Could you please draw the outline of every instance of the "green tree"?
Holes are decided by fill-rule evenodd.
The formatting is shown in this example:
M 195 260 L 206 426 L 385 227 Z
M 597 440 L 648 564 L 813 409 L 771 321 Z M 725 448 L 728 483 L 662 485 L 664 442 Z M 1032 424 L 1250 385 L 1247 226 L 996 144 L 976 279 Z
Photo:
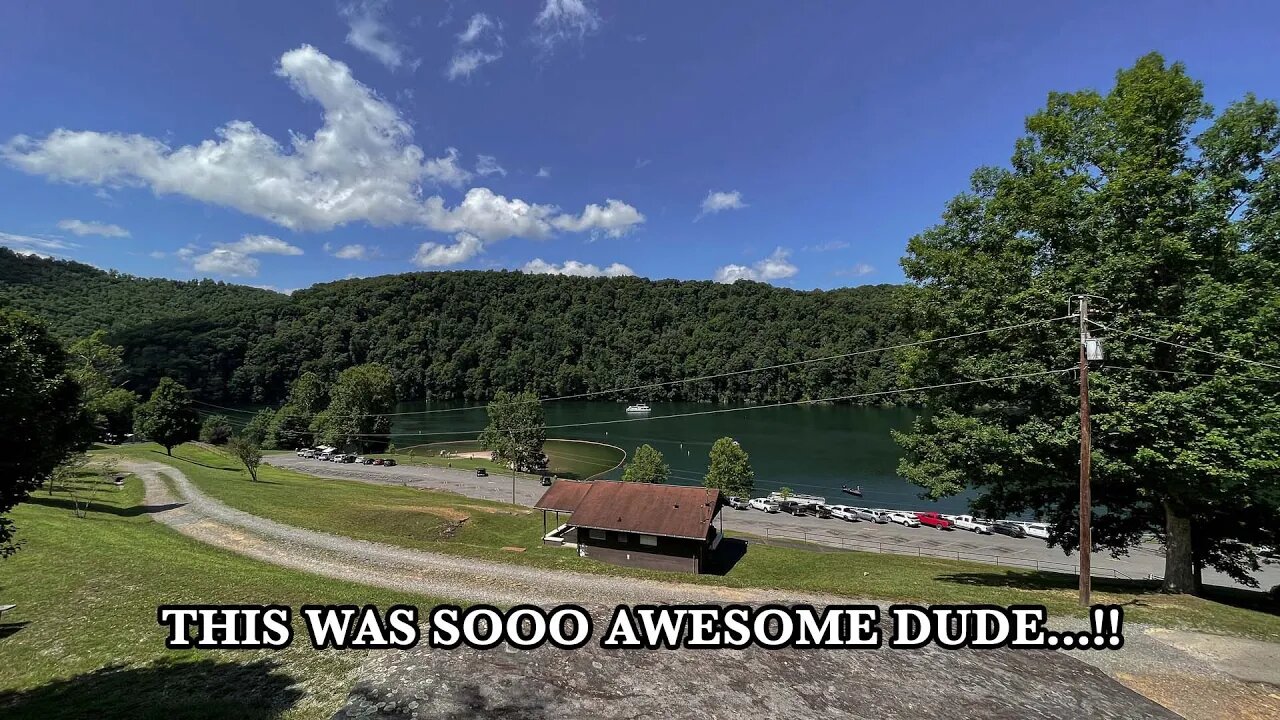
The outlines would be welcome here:
M 638 447 L 624 470 L 621 480 L 631 482 L 665 483 L 670 479 L 670 468 L 665 462 L 663 456 L 659 451 L 648 444 L 644 444 Z
M 255 446 L 262 447 L 270 444 L 271 436 L 271 429 L 275 424 L 275 411 L 269 408 L 262 408 L 255 413 L 245 425 L 240 434 L 244 438 Z
M 513 394 L 506 391 L 499 391 L 487 407 L 489 423 L 479 438 L 481 445 L 492 452 L 494 461 L 509 464 L 522 471 L 534 470 L 542 455 L 542 448 L 546 439 L 545 418 L 542 406 L 536 394 L 529 391 Z
M 715 441 L 710 451 L 708 471 L 704 479 L 704 486 L 719 489 L 727 495 L 749 498 L 754 494 L 754 472 L 751 467 L 748 454 L 741 448 L 740 444 L 729 437 L 723 437 Z
M 119 386 L 124 376 L 123 348 L 108 344 L 105 340 L 105 331 L 99 330 L 86 337 L 76 341 L 68 348 L 69 364 L 69 373 L 81 387 L 85 406 L 100 434 L 122 435 L 128 433 L 133 425 L 132 413 L 137 403 L 137 395 Z
M 7 557 L 18 549 L 13 540 L 14 524 L 5 515 L 51 475 L 65 459 L 85 446 L 91 425 L 81 403 L 81 389 L 67 371 L 67 355 L 39 321 L 20 313 L 0 308 L 0 463 L 0 557 Z
M 276 413 L 269 434 L 269 439 L 275 447 L 288 448 L 310 447 L 316 443 L 311 427 L 317 415 L 328 405 L 328 388 L 318 374 L 309 371 L 302 374 L 291 386 L 288 398 L 284 404 Z
M 233 436 L 228 442 L 227 446 L 232 455 L 241 462 L 248 471 L 252 481 L 256 482 L 258 478 L 257 473 L 262 457 L 262 453 L 260 447 L 250 439 L 240 436 Z
M 216 414 L 206 417 L 202 424 L 199 437 L 202 442 L 217 445 L 226 445 L 234 432 L 229 419 L 225 416 Z
M 197 438 L 200 426 L 197 414 L 192 405 L 186 388 L 169 378 L 164 378 L 159 383 L 149 399 L 138 407 L 135 413 L 135 431 L 149 439 L 164 446 L 168 455 L 172 455 L 172 448 L 180 444 Z
M 353 366 L 341 372 L 331 390 L 328 408 L 316 415 L 312 425 L 318 440 L 346 447 L 355 446 L 362 452 L 377 452 L 387 446 L 391 425 L 389 413 L 393 412 L 397 399 L 394 378 L 386 366 L 375 363 Z
M 1275 547 L 1280 523 L 1280 494 L 1276 490 L 1280 388 L 1262 368 L 1153 341 L 1160 339 L 1280 365 L 1280 117 L 1275 104 L 1247 96 L 1215 116 L 1185 69 L 1152 53 L 1119 73 L 1110 92 L 1051 93 L 1046 106 L 1028 119 L 1009 169 L 982 168 L 973 175 L 972 190 L 950 201 L 940 224 L 911 239 L 902 266 L 915 285 L 908 321 L 922 339 L 1060 316 L 1071 294 L 1097 294 L 1094 334 L 1106 337 L 1106 364 L 1091 375 L 1094 504 L 1093 545 L 1120 554 L 1151 533 L 1166 545 L 1164 588 L 1171 592 L 1193 592 L 1205 565 L 1247 582 L 1258 567 L 1255 547 Z M 1076 382 L 1058 374 L 948 388 L 930 396 L 931 412 L 897 438 L 906 452 L 899 472 L 937 498 L 975 488 L 974 510 L 997 517 L 1030 511 L 1051 524 L 1051 541 L 1071 551 L 1078 547 L 1078 407 Z M 1072 368 L 1080 345 L 1074 320 L 919 347 L 901 359 L 908 382 L 923 384 Z

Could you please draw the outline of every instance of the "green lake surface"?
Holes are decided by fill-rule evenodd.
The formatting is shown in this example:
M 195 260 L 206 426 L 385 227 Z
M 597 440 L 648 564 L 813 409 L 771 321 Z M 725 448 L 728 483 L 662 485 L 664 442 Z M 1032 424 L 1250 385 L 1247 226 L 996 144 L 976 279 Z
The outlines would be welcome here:
M 642 416 L 625 412 L 626 403 L 587 401 L 548 402 L 544 407 L 549 437 L 598 441 L 621 447 L 629 454 L 646 442 L 661 451 L 673 471 L 673 483 L 700 485 L 711 445 L 718 437 L 734 437 L 748 453 L 755 472 L 758 495 L 789 486 L 794 492 L 824 496 L 832 503 L 908 509 L 933 509 L 948 512 L 966 512 L 969 502 L 962 497 L 944 499 L 936 503 L 919 498 L 920 489 L 895 475 L 901 452 L 889 432 L 908 429 L 920 411 L 912 408 L 835 405 L 799 405 L 780 407 L 654 401 L 651 412 Z M 467 409 L 465 402 L 400 402 L 395 415 L 392 429 L 396 446 L 401 449 L 417 444 L 475 438 L 488 420 L 483 406 Z M 861 501 L 840 491 L 843 485 L 863 487 L 864 495 Z

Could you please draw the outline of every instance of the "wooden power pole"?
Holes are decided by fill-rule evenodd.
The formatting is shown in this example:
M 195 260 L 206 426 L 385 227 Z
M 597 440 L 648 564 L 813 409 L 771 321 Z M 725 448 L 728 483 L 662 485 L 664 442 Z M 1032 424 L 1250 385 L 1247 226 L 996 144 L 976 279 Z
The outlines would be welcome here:
M 1091 587 L 1091 490 L 1090 485 L 1091 463 L 1091 447 L 1087 344 L 1088 338 L 1088 296 L 1081 295 L 1079 299 L 1079 318 L 1080 328 L 1079 351 L 1079 389 L 1080 445 L 1079 510 L 1079 603 L 1086 608 L 1090 605 Z

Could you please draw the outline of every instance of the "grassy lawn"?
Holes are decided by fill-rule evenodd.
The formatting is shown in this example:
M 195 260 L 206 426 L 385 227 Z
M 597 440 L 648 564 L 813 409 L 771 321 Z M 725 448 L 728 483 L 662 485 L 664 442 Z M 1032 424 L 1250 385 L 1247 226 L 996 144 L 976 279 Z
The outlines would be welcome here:
M 101 489 L 86 517 L 75 517 L 68 494 L 41 491 L 11 514 L 24 544 L 20 552 L 0 562 L 0 602 L 18 604 L 0 623 L 0 718 L 132 718 L 322 718 L 331 716 L 345 699 L 360 654 L 312 651 L 300 621 L 296 617 L 294 646 L 280 651 L 177 651 L 164 648 L 165 629 L 156 623 L 156 606 L 162 604 L 285 604 L 294 608 L 307 603 L 412 603 L 428 609 L 433 600 L 285 570 L 200 544 L 152 521 L 142 510 L 142 488 L 137 478 L 128 478 L 124 490 Z
M 611 445 L 591 442 L 559 439 L 548 439 L 542 448 L 549 460 L 548 473 L 567 479 L 585 479 L 611 470 L 624 461 L 626 452 Z M 483 448 L 477 441 L 467 440 L 434 443 L 406 448 L 395 456 L 400 462 L 471 469 L 483 467 L 491 473 L 509 474 L 509 467 L 484 459 L 454 457 L 460 453 L 482 452 Z
M 571 552 L 541 545 L 542 523 L 540 514 L 526 508 L 445 493 L 320 478 L 264 465 L 260 473 L 263 482 L 254 483 L 226 456 L 195 446 L 182 446 L 171 461 L 206 493 L 245 511 L 298 526 L 404 546 L 562 569 L 735 586 L 773 588 L 878 600 L 941 603 L 1045 604 L 1053 616 L 1079 616 L 1074 577 L 1035 571 L 937 559 L 854 552 L 823 552 L 803 548 L 769 545 L 751 538 L 750 551 L 721 575 L 688 576 L 620 568 L 580 558 Z M 1280 609 L 1260 592 L 1221 592 L 1212 599 L 1162 595 L 1144 583 L 1094 580 L 1095 602 L 1125 605 L 1127 620 L 1163 626 L 1280 640 Z M 145 459 L 166 460 L 156 446 L 130 446 L 125 452 Z M 503 552 L 504 545 L 525 548 L 524 553 Z

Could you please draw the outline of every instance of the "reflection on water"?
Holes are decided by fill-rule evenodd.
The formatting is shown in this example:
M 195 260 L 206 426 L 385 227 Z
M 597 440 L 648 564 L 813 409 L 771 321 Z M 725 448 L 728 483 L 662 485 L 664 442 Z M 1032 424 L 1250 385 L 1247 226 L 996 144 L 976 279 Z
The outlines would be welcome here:
M 763 493 L 786 486 L 797 492 L 824 495 L 831 503 L 864 504 L 877 507 L 926 508 L 958 513 L 968 509 L 965 498 L 949 498 L 934 504 L 919 499 L 919 489 L 896 476 L 900 452 L 889 431 L 908 429 L 919 411 L 910 408 L 813 405 L 761 408 L 750 406 L 652 402 L 652 413 L 641 415 L 624 413 L 625 403 L 565 401 L 545 404 L 548 436 L 598 441 L 618 445 L 631 454 L 641 443 L 649 443 L 662 452 L 672 469 L 675 483 L 700 484 L 711 445 L 720 436 L 734 437 L 749 454 L 756 473 L 756 488 Z M 416 414 L 396 416 L 393 428 L 399 448 L 421 443 L 472 438 L 487 424 L 484 408 L 463 409 L 464 403 L 401 402 L 396 412 Z M 861 501 L 840 492 L 841 485 L 862 485 L 865 494 Z M 740 411 L 687 415 L 743 407 Z

